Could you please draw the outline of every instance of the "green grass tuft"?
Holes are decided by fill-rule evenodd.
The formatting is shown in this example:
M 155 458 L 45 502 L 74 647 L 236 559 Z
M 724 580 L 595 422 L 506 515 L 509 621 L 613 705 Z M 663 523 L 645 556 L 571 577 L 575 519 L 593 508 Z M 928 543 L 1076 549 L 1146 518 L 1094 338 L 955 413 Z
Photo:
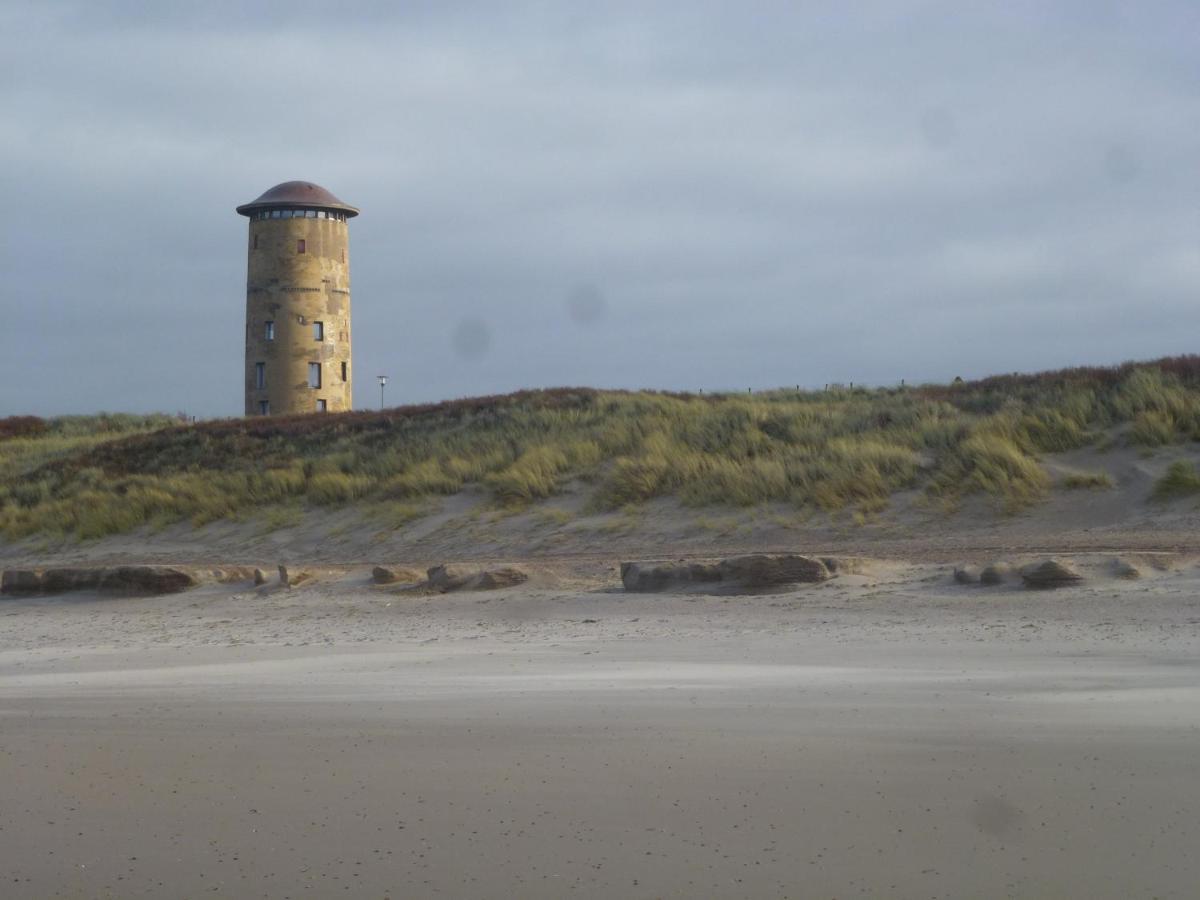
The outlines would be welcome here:
M 1152 495 L 1154 500 L 1165 501 L 1193 495 L 1200 492 L 1200 474 L 1192 463 L 1182 461 L 1178 461 L 1170 465 L 1164 476 L 1156 482 Z

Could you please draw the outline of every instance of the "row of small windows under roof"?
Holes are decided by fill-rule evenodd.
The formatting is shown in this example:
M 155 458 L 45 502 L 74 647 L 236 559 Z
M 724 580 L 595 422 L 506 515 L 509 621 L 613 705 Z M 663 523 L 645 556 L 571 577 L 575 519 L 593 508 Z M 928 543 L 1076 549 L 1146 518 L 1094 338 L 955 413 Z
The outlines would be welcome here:
M 299 218 L 307 218 L 330 219 L 345 222 L 347 217 L 344 212 L 330 210 L 304 209 L 272 209 L 270 210 L 260 210 L 253 213 L 251 217 L 252 220 Z

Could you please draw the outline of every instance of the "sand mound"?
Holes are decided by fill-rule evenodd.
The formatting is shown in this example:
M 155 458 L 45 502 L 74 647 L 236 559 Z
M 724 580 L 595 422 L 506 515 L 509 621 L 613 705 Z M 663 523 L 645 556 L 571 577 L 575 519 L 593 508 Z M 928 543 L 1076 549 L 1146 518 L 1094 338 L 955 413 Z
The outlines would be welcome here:
M 980 582 L 980 572 L 975 566 L 956 566 L 953 572 L 953 579 L 957 584 L 964 585 L 972 585 Z
M 428 585 L 443 593 L 466 590 L 489 590 L 510 587 L 526 582 L 529 577 L 525 571 L 516 567 L 502 567 L 491 569 L 473 569 L 457 565 L 440 565 L 428 569 Z
M 1118 558 L 1113 560 L 1111 569 L 1113 577 L 1128 580 L 1135 580 L 1140 578 L 1142 574 L 1140 569 L 1134 564 L 1126 559 Z
M 372 571 L 372 580 L 376 584 L 417 583 L 423 581 L 424 577 L 417 571 L 409 568 L 395 567 L 375 566 Z

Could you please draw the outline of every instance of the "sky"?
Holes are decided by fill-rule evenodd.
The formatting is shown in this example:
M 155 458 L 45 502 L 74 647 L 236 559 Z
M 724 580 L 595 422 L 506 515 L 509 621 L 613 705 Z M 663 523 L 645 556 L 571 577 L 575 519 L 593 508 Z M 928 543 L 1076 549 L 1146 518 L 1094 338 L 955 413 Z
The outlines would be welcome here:
M 0 415 L 162 411 L 209 417 L 242 414 L 247 221 L 233 210 L 283 180 L 312 180 L 363 211 L 350 222 L 355 407 L 378 406 L 377 374 L 388 374 L 387 405 L 564 385 L 706 391 L 934 381 L 1200 352 L 1200 3 L 1176 2 L 892 0 L 888 2 L 374 2 L 0 2 L 0 186 L 7 209 L 0 225 Z

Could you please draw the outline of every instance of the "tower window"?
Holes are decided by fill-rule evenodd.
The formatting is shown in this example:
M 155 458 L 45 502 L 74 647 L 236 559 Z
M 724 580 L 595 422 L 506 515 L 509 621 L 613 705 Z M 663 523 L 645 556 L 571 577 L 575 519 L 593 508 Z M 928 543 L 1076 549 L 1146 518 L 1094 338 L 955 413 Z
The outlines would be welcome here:
M 321 387 L 321 364 L 318 362 L 310 362 L 308 368 L 308 384 L 309 388 L 318 389 Z
M 302 254 L 306 253 L 306 243 L 305 239 L 297 239 L 297 253 Z
M 258 249 L 259 239 L 259 235 L 255 234 L 253 237 L 253 241 L 252 245 L 253 249 Z
M 344 264 L 346 261 L 346 252 L 345 248 L 342 248 L 341 253 L 341 262 Z
M 327 412 L 327 403 L 325 399 L 316 399 L 316 411 L 321 412 Z
M 261 389 L 265 388 L 265 362 L 255 362 L 255 385 L 256 389 Z
M 313 324 L 313 337 L 314 341 L 323 341 L 324 335 L 323 322 L 319 321 L 315 321 Z
M 267 341 L 275 341 L 275 323 L 271 319 L 264 322 L 264 339 Z
M 348 365 L 346 361 L 341 361 L 341 380 L 345 383 L 348 379 Z
M 258 407 L 260 415 L 268 415 L 270 411 L 269 401 L 263 400 L 259 402 Z

